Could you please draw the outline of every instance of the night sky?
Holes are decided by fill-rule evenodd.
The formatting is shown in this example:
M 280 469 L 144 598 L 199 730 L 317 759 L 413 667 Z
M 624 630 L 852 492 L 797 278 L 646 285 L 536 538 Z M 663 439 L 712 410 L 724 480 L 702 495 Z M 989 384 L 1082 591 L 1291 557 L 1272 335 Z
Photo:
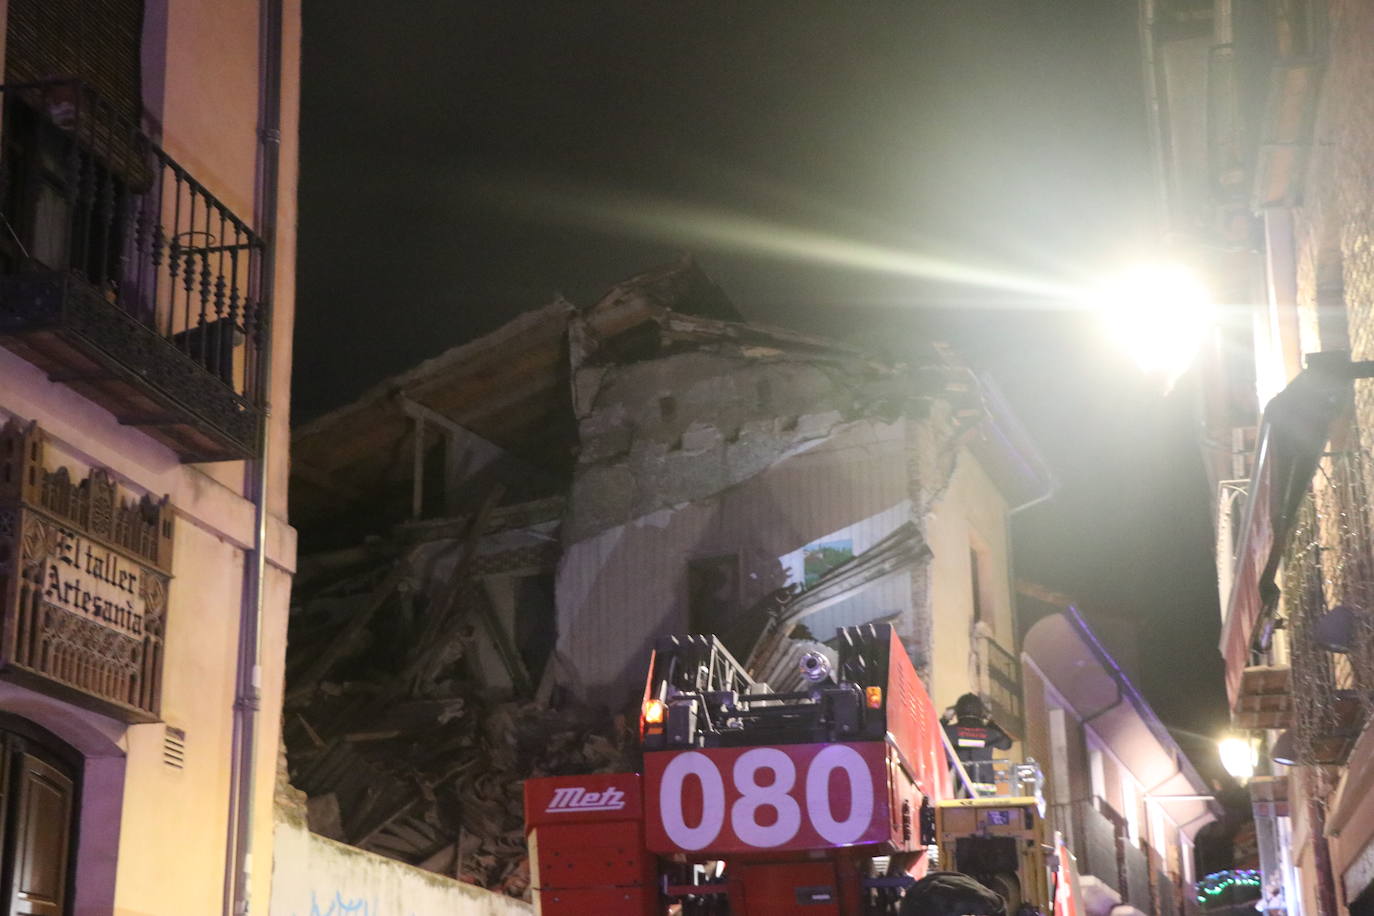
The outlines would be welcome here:
M 1017 520 L 1018 573 L 1075 596 L 1091 618 L 1114 617 L 1140 625 L 1140 683 L 1166 724 L 1212 734 L 1225 722 L 1206 487 L 1195 436 L 1195 387 L 1187 377 L 1166 397 L 1105 343 L 1092 322 L 1045 290 L 1083 282 L 1155 253 L 1158 233 L 1132 0 L 657 2 L 548 3 L 442 0 L 306 0 L 295 418 L 301 421 L 351 399 L 372 384 L 562 294 L 584 306 L 617 281 L 691 251 L 747 317 L 845 337 L 892 351 L 921 336 L 945 337 L 1000 381 L 1062 481 L 1058 497 Z M 977 280 L 951 283 L 950 270 Z

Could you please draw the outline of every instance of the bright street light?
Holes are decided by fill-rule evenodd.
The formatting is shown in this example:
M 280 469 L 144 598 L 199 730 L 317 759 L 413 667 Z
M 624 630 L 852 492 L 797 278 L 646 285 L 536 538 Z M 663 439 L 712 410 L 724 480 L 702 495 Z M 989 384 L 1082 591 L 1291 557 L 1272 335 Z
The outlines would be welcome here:
M 1244 737 L 1230 736 L 1218 741 L 1219 754 L 1224 768 L 1232 776 L 1242 782 L 1253 777 L 1257 760 L 1257 753 L 1252 742 Z
M 1178 264 L 1158 263 L 1137 266 L 1111 279 L 1096 290 L 1096 306 L 1108 335 L 1149 375 L 1163 377 L 1169 387 L 1190 366 L 1213 322 L 1212 299 L 1200 279 L 1190 269 Z

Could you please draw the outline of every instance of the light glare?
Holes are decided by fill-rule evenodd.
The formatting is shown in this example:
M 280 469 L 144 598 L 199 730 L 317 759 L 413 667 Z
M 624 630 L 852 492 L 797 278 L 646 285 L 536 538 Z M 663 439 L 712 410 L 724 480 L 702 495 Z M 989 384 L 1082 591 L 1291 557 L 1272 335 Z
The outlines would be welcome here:
M 1189 368 L 1213 321 L 1212 303 L 1208 292 L 1196 275 L 1183 266 L 1174 264 L 1141 265 L 1120 275 L 1101 289 L 1099 310 L 1107 333 L 1147 374 L 1164 377 L 1170 385 Z
M 1224 768 L 1230 775 L 1239 780 L 1247 780 L 1254 775 L 1257 758 L 1257 753 L 1252 743 L 1246 739 L 1232 736 L 1222 739 L 1218 744 L 1219 754 Z
M 812 264 L 912 277 L 952 284 L 1004 291 L 1052 301 L 1082 301 L 1082 287 L 987 264 L 980 264 L 849 238 L 737 212 L 711 208 L 676 200 L 640 195 L 620 189 L 580 188 L 554 185 L 534 179 L 487 175 L 474 185 L 479 194 L 542 221 L 615 232 L 630 237 L 736 255 L 747 253 Z

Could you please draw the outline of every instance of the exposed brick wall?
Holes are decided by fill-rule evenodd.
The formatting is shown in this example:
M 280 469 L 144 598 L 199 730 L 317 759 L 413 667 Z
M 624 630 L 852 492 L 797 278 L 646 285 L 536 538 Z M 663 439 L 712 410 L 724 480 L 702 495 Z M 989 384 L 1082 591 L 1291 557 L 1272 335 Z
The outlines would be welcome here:
M 1329 348 L 1339 345 L 1346 334 L 1353 359 L 1374 360 L 1374 53 L 1374 5 L 1365 0 L 1334 0 L 1329 4 L 1325 46 L 1326 58 L 1302 199 L 1294 214 L 1299 308 L 1305 329 L 1323 328 L 1318 342 Z M 1313 848 L 1308 835 L 1306 789 L 1299 778 L 1291 781 L 1295 858 L 1303 878 L 1304 910 L 1317 913 L 1316 887 Z M 1359 443 L 1367 456 L 1374 447 L 1374 381 L 1364 379 L 1355 385 L 1355 411 Z M 1331 485 L 1320 473 L 1315 481 L 1317 504 L 1326 520 L 1340 517 Z M 1327 603 L 1343 598 L 1336 569 L 1327 569 Z M 1320 534 L 1324 543 L 1334 543 L 1341 533 L 1324 520 Z M 1345 326 L 1339 335 L 1330 332 L 1330 317 L 1340 315 L 1343 302 Z M 1336 861 L 1333 865 L 1338 877 L 1347 863 Z M 1365 461 L 1366 477 L 1374 468 L 1374 462 Z M 1334 553 L 1322 560 L 1328 564 L 1338 558 Z
M 1374 359 L 1374 56 L 1368 52 L 1374 45 L 1374 5 L 1362 0 L 1335 0 L 1330 4 L 1326 70 L 1323 81 L 1304 196 L 1296 214 L 1299 306 L 1313 314 L 1319 302 L 1330 302 L 1329 288 L 1337 283 L 1343 288 L 1351 350 L 1355 359 Z M 1366 449 L 1374 443 L 1374 384 L 1368 381 L 1357 384 L 1357 411 Z

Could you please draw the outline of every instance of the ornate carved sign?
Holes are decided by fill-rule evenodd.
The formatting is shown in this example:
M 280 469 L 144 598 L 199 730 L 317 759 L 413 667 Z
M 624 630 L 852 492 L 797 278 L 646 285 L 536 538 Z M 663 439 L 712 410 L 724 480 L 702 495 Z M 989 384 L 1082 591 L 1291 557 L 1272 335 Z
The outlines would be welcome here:
M 12 422 L 0 430 L 0 616 L 0 675 L 70 699 L 127 721 L 151 721 L 159 718 L 163 636 L 170 574 L 173 515 L 166 501 L 124 500 L 109 473 L 96 469 L 80 483 L 73 483 L 66 468 L 48 469 L 42 432 L 33 424 L 22 426 Z
M 43 586 L 42 599 L 46 604 L 95 621 L 131 637 L 142 637 L 146 612 L 145 585 L 153 575 L 144 567 L 65 526 L 45 519 L 36 512 L 26 516 L 21 562 L 25 568 L 37 565 Z

